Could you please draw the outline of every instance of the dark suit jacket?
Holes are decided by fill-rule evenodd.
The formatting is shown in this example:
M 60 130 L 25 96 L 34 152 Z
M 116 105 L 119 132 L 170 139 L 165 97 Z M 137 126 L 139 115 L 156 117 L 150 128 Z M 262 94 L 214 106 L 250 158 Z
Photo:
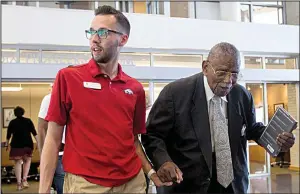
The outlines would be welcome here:
M 184 78 L 168 84 L 162 91 L 153 106 L 149 114 L 147 122 L 147 133 L 142 136 L 142 142 L 148 156 L 157 171 L 166 161 L 172 161 L 180 168 L 183 173 L 183 182 L 166 189 L 163 193 L 183 193 L 206 192 L 209 185 L 212 172 L 212 154 L 211 137 L 206 96 L 204 87 L 203 74 L 199 73 L 190 77 Z M 248 175 L 246 145 L 247 140 L 257 140 L 261 135 L 265 127 L 260 123 L 256 123 L 255 112 L 252 95 L 243 87 L 237 84 L 235 85 L 227 96 L 228 103 L 227 108 L 229 134 L 232 157 L 234 172 L 234 180 L 232 184 L 235 193 L 246 193 L 248 186 Z M 243 126 L 245 126 L 245 136 L 241 133 Z

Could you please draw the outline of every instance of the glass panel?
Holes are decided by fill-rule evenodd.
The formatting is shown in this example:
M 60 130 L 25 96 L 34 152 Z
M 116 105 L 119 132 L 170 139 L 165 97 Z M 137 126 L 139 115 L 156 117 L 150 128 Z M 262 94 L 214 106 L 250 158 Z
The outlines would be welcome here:
M 250 147 L 249 145 L 249 150 L 250 168 L 250 174 L 260 174 L 265 173 L 267 172 L 266 159 L 266 151 L 261 146 L 257 145 L 251 145 Z
M 20 106 L 24 108 L 25 112 L 24 116 L 31 119 L 34 124 L 37 130 L 37 117 L 40 107 L 41 102 L 44 96 L 48 94 L 50 91 L 50 83 L 30 83 L 6 82 L 2 82 L 2 105 L 4 108 L 7 107 L 13 107 Z M 2 142 L 5 141 L 7 128 L 3 128 L 2 133 Z M 20 90 L 15 90 L 16 88 Z M 34 142 L 36 141 L 33 138 Z
M 133 4 L 133 12 L 136 13 L 147 13 L 147 8 L 146 1 L 134 1 Z M 150 4 L 152 3 L 151 1 Z M 151 5 L 150 7 L 152 8 Z M 148 1 L 147 3 L 149 3 Z
M 296 59 L 294 58 L 267 58 L 265 59 L 266 65 L 266 69 L 296 69 Z
M 146 101 L 146 106 L 150 104 L 151 103 L 150 100 L 149 83 L 147 82 L 141 82 L 141 83 L 143 86 L 145 91 Z
M 128 14 L 129 10 L 129 2 L 127 1 L 117 1 L 117 2 L 119 5 L 119 10 L 123 12 L 127 12 Z
M 154 101 L 156 101 L 156 99 L 157 99 L 159 95 L 162 90 L 168 83 L 154 83 Z
M 137 66 L 150 66 L 150 54 L 146 53 L 120 53 L 119 63 L 122 65 Z
M 268 115 L 269 121 L 272 117 L 276 109 L 276 106 L 280 105 L 289 112 L 291 116 L 295 118 L 297 120 L 299 120 L 298 110 L 299 108 L 299 103 L 297 99 L 297 95 L 296 84 L 277 83 L 267 84 L 268 106 Z M 299 155 L 299 151 L 289 151 L 285 153 L 282 153 L 275 158 L 271 158 L 272 170 L 272 172 L 278 171 L 279 165 L 281 164 L 286 167 L 288 166 L 291 161 L 298 161 Z
M 265 120 L 264 111 L 263 94 L 263 84 L 257 84 L 247 83 L 246 86 L 247 90 L 251 93 L 253 97 L 256 114 L 256 121 L 259 122 L 265 123 L 264 120 Z
M 116 6 L 116 2 L 114 1 L 98 1 L 98 6 L 108 5 L 115 8 Z
M 261 69 L 263 68 L 262 59 L 263 58 L 257 57 L 245 57 L 245 68 L 252 69 Z
M 278 2 L 276 1 L 270 2 L 272 1 L 268 2 L 264 2 L 256 1 L 254 2 L 253 3 L 253 4 L 258 5 L 278 5 Z
M 253 21 L 251 21 L 256 23 L 273 24 L 277 24 L 279 23 L 278 16 L 278 8 L 269 7 L 257 6 L 253 6 Z
M 72 51 L 74 52 L 64 51 L 42 51 L 42 63 L 59 64 L 75 65 L 87 63 L 91 58 L 91 56 L 90 52 L 78 52 Z
M 6 5 L 12 5 L 12 2 L 10 1 L 1 1 L 1 4 Z
M 16 1 L 16 5 L 25 6 L 36 6 L 36 2 L 34 1 Z
M 158 6 L 159 4 L 159 12 L 157 13 L 161 14 L 164 14 L 164 1 L 159 1 Z
M 181 1 L 183 2 L 175 1 L 170 1 L 170 16 L 172 17 L 176 17 L 187 18 L 189 17 L 188 10 L 188 1 Z
M 75 9 L 90 10 L 94 10 L 95 8 L 95 2 L 91 1 L 72 1 L 72 3 L 70 3 L 70 9 Z
M 270 120 L 273 115 L 275 111 L 275 105 L 282 104 L 283 104 L 284 108 L 288 110 L 287 106 L 288 104 L 288 103 L 287 84 L 281 84 L 277 83 L 279 84 L 267 84 L 267 88 L 268 104 L 268 120 Z
M 201 69 L 202 67 L 202 55 L 183 55 L 165 54 L 154 54 L 154 66 L 167 67 L 184 67 L 197 68 Z
M 2 63 L 16 63 L 17 61 L 17 51 L 14 49 L 2 49 Z
M 280 8 L 278 10 L 278 15 L 279 19 L 278 17 L 279 21 L 279 24 L 283 24 L 283 10 L 284 9 Z
M 271 190 L 271 182 L 270 177 L 252 177 L 254 178 L 250 178 L 249 191 L 248 193 L 272 193 Z
M 250 22 L 250 5 L 241 5 L 241 21 L 244 22 Z
M 39 56 L 40 52 L 37 50 L 20 50 L 20 63 L 39 63 Z
M 57 2 L 53 2 L 47 1 L 49 2 L 44 1 L 40 1 L 39 3 L 39 7 L 55 8 L 63 8 L 64 8 L 63 4 L 62 7 L 60 6 L 62 5 Z
M 89 1 L 66 1 L 48 2 L 40 1 L 39 6 L 42 7 L 57 8 L 74 9 L 79 9 L 88 10 L 95 9 L 95 2 Z

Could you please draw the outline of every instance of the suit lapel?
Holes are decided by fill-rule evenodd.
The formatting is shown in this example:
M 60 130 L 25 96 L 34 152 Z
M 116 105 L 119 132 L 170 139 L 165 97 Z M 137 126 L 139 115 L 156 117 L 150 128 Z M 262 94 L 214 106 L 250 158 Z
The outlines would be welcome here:
M 242 128 L 241 127 L 243 123 L 243 119 L 241 115 L 239 113 L 238 105 L 239 107 L 238 101 L 233 99 L 233 94 L 230 92 L 227 96 L 228 104 L 227 108 L 228 118 L 228 123 L 229 137 L 230 141 L 231 153 L 233 161 L 235 161 L 235 159 L 239 145 L 241 133 Z
M 197 81 L 194 92 L 193 99 L 193 103 L 191 111 L 191 115 L 193 124 L 193 128 L 197 137 L 202 153 L 211 172 L 212 156 L 211 138 L 208 112 L 207 103 L 204 86 L 203 78 L 203 74 L 201 73 L 200 73 L 197 79 Z M 209 143 L 206 142 L 209 141 Z

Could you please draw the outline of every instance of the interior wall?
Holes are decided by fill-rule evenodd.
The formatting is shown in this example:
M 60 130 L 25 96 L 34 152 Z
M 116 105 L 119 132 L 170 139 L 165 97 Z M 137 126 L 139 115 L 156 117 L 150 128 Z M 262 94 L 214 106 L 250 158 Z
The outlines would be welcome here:
M 274 107 L 275 104 L 283 103 L 284 104 L 284 108 L 288 110 L 288 104 L 287 85 L 289 84 L 267 84 L 267 92 L 268 100 L 267 98 L 268 110 L 268 115 L 269 121 L 273 115 L 274 115 L 275 110 Z

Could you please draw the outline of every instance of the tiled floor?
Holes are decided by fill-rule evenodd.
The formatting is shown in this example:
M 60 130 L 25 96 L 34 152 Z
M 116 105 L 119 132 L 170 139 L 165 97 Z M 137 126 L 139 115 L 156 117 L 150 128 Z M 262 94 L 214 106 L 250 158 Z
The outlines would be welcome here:
M 249 189 L 249 193 L 299 193 L 299 177 L 300 173 L 299 172 L 291 171 L 286 168 L 280 168 L 276 166 L 276 167 L 271 168 L 272 175 L 269 177 L 263 177 L 251 178 L 250 183 Z M 15 183 L 9 184 L 3 184 L 2 187 L 3 193 L 37 193 L 38 191 L 38 182 L 34 181 L 30 182 L 30 188 L 20 191 L 16 191 L 16 187 Z M 155 192 L 155 188 L 150 188 L 150 192 L 152 193 L 151 191 Z

